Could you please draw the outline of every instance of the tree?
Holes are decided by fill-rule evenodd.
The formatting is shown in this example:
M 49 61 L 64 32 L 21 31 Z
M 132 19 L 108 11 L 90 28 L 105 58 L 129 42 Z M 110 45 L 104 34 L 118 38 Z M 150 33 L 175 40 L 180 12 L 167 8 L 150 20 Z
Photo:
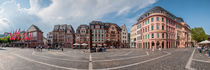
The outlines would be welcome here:
M 200 42 L 208 39 L 208 35 L 207 35 L 202 27 L 194 27 L 196 28 L 192 28 L 191 32 L 192 36 L 192 39 L 198 42 Z

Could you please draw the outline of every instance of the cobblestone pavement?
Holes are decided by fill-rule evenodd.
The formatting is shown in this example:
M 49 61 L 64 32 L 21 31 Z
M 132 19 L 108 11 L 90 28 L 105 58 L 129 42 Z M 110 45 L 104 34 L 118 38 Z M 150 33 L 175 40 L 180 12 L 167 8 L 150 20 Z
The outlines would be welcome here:
M 210 58 L 208 58 L 208 56 L 204 54 L 200 54 L 197 49 L 196 49 L 193 59 L 191 66 L 193 68 L 197 70 L 210 70 Z
M 185 67 L 193 51 L 193 48 L 175 49 L 165 49 L 161 51 L 157 50 L 153 51 L 146 49 L 108 49 L 107 52 L 93 53 L 90 54 L 87 49 L 71 49 L 65 48 L 64 51 L 58 50 L 51 50 L 43 49 L 42 52 L 38 50 L 31 49 L 25 48 L 26 49 L 14 48 L 5 48 L 0 50 L 0 70 L 186 70 Z M 201 57 L 196 51 L 192 60 L 191 67 L 198 70 L 208 70 L 210 63 L 209 63 L 205 61 L 210 60 L 204 56 Z M 199 60 L 203 60 L 204 61 L 199 61 Z

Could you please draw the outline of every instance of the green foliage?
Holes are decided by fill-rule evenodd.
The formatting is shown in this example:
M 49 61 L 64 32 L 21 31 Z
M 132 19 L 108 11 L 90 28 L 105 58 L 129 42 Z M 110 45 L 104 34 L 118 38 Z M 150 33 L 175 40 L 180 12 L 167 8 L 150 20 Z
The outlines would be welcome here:
M 200 42 L 208 39 L 208 35 L 207 35 L 202 27 L 194 27 L 196 28 L 192 28 L 191 32 L 192 36 L 192 39 L 198 42 Z
M 9 36 L 5 36 L 7 37 L 0 38 L 0 43 L 7 43 L 11 42 L 10 39 L 10 37 Z

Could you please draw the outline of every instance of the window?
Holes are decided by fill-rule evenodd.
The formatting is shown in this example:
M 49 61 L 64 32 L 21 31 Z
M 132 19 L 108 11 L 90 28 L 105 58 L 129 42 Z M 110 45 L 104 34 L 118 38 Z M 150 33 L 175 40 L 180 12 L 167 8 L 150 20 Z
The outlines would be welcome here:
M 159 38 L 159 33 L 157 33 L 157 38 Z
M 148 20 L 148 25 L 149 23 L 149 18 Z
M 151 18 L 151 22 L 153 22 L 153 18 Z
M 159 25 L 156 26 L 157 30 L 159 30 Z
M 145 39 L 147 39 L 147 35 L 145 35 Z
M 152 38 L 154 38 L 154 33 L 152 33 Z
M 164 30 L 164 25 L 162 25 L 162 30 Z
M 154 30 L 154 26 L 152 25 L 151 29 L 152 28 L 151 30 Z
M 148 35 L 148 40 L 149 38 L 149 33 Z
M 162 33 L 162 38 L 164 38 L 164 33 Z
M 156 17 L 156 20 L 159 21 L 159 17 Z
M 164 22 L 164 18 L 162 16 L 162 22 Z

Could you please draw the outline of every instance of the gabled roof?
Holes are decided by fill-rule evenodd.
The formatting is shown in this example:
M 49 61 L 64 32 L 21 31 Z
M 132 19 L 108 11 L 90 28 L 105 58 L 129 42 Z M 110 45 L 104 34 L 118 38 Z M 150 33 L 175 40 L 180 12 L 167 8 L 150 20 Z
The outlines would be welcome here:
M 72 25 L 62 24 L 63 25 L 57 24 L 59 25 L 54 25 L 54 27 L 53 31 L 64 31 L 65 32 L 69 31 L 73 33 L 75 33 L 74 29 L 73 29 Z
M 111 23 L 104 23 L 105 25 L 105 29 L 108 29 L 111 25 L 115 25 L 117 29 L 117 30 L 121 30 L 121 29 L 117 24 Z
M 29 32 L 34 31 L 38 31 L 43 32 L 35 25 L 31 25 L 27 31 Z

